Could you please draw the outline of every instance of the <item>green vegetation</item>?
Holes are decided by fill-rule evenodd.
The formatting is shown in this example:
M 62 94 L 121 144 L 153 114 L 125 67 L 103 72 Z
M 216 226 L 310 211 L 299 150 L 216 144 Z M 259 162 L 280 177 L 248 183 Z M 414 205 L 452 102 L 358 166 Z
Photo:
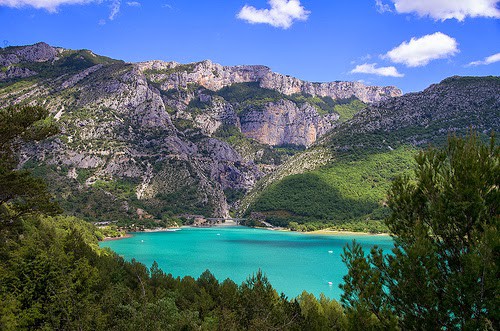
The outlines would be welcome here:
M 258 142 L 256 140 L 246 137 L 237 127 L 230 125 L 221 125 L 214 134 L 214 136 L 228 143 L 239 152 L 242 156 L 251 156 L 256 164 L 277 165 L 281 164 L 287 159 L 305 149 L 303 146 L 293 145 L 285 145 L 272 147 Z
M 464 140 L 453 138 L 445 149 L 428 149 L 416 158 L 417 169 L 414 178 L 406 175 L 395 180 L 389 193 L 388 205 L 393 212 L 385 223 L 396 238 L 392 254 L 384 256 L 376 246 L 366 258 L 359 244 L 346 247 L 343 258 L 350 271 L 344 278 L 342 305 L 321 295 L 319 299 L 306 292 L 292 300 L 278 294 L 261 270 L 239 285 L 228 279 L 220 283 L 207 269 L 197 280 L 192 277 L 176 278 L 159 269 L 156 262 L 149 268 L 133 260 L 129 263 L 111 251 L 99 248 L 98 240 L 109 234 L 118 235 L 114 225 L 101 229 L 74 217 L 56 216 L 58 210 L 41 180 L 31 177 L 28 172 L 15 170 L 18 142 L 42 139 L 56 132 L 54 126 L 46 121 L 47 111 L 32 107 L 18 107 L 0 111 L 0 225 L 0 330 L 6 330 L 338 330 L 399 330 L 428 329 L 471 330 L 499 328 L 498 279 L 499 216 L 500 148 L 492 142 L 489 147 L 480 144 L 475 135 Z M 126 195 L 130 190 L 126 183 L 96 182 L 95 189 L 116 191 Z
M 216 92 L 216 94 L 222 97 L 227 101 L 238 106 L 234 108 L 237 113 L 242 113 L 248 110 L 255 110 L 262 109 L 267 103 L 276 102 L 283 99 L 283 95 L 275 90 L 261 88 L 258 82 L 252 82 L 250 83 L 239 83 L 230 85 L 223 88 Z
M 72 217 L 48 215 L 58 212 L 41 180 L 32 178 L 26 171 L 14 170 L 18 139 L 40 139 L 55 132 L 37 124 L 47 116 L 47 112 L 32 107 L 0 109 L 4 130 L 0 131 L 0 294 L 0 330 L 135 330 L 139 329 L 158 330 L 257 330 L 274 329 L 293 330 L 310 329 L 308 323 L 321 326 L 341 326 L 346 324 L 342 309 L 339 304 L 323 298 L 319 301 L 306 293 L 301 296 L 300 303 L 277 293 L 260 270 L 239 286 L 228 279 L 221 283 L 207 270 L 197 280 L 191 277 L 175 278 L 159 269 L 155 261 L 150 269 L 135 261 L 127 262 L 112 252 L 98 247 L 97 240 L 108 234 L 116 235 L 116 229 L 112 227 L 97 230 L 93 225 Z M 112 189 L 126 191 L 126 186 L 111 185 Z M 109 189 L 110 183 L 97 183 L 99 187 Z M 33 185 L 19 190 L 18 183 Z M 306 319 L 319 314 L 320 318 Z
M 21 142 L 38 141 L 58 132 L 57 126 L 51 121 L 47 119 L 48 111 L 40 107 L 23 106 L 25 107 L 13 106 L 0 110 L 0 228 L 18 225 L 23 216 L 42 212 L 48 214 L 58 213 L 59 209 L 46 190 L 46 184 L 40 179 L 34 178 L 26 171 L 14 171 L 18 161 L 16 157 Z
M 17 78 L 5 81 L 0 84 L 0 88 L 6 87 L 21 81 L 32 82 L 36 80 L 59 77 L 65 75 L 73 74 L 98 64 L 123 64 L 124 62 L 119 60 L 115 60 L 107 57 L 96 55 L 88 50 L 80 50 L 76 51 L 72 50 L 68 50 L 63 52 L 58 60 L 54 61 L 36 62 L 22 62 L 15 65 L 17 66 L 31 70 L 38 74 L 27 79 Z
M 261 103 L 274 102 L 282 98 L 282 94 L 274 90 L 263 88 L 260 87 L 258 82 L 251 82 L 247 83 L 238 83 L 227 86 L 219 90 L 216 94 L 222 97 L 227 101 L 231 103 L 236 103 L 241 104 L 247 102 L 257 103 Z
M 389 192 L 388 203 L 392 213 L 385 223 L 396 237 L 395 247 L 390 255 L 385 255 L 375 246 L 367 256 L 356 242 L 344 249 L 343 259 L 350 271 L 344 278 L 342 302 L 347 309 L 347 315 L 356 318 L 362 326 L 381 329 L 424 330 L 497 330 L 500 326 L 498 267 L 500 240 L 499 231 L 500 190 L 500 147 L 495 145 L 493 137 L 489 146 L 481 143 L 476 134 L 470 134 L 464 139 L 452 137 L 443 149 L 430 148 L 416 156 L 417 169 L 414 176 L 403 176 L 395 180 Z
M 366 107 L 368 105 L 357 99 L 348 99 L 349 102 L 345 103 L 340 102 L 334 106 L 334 111 L 339 114 L 339 120 L 340 122 L 344 122 L 354 117 L 355 114 Z
M 149 69 L 144 72 L 147 75 L 170 75 L 175 73 L 184 72 L 189 72 L 187 73 L 193 72 L 195 68 L 198 63 L 191 63 L 187 64 L 181 64 L 174 67 L 169 68 L 165 69 Z
M 313 96 L 306 94 L 292 94 L 294 95 L 284 97 L 298 104 L 299 106 L 304 103 L 308 103 L 314 106 L 317 110 L 319 114 L 324 115 L 332 113 L 336 113 L 339 114 L 339 121 L 342 122 L 352 118 L 356 113 L 367 106 L 367 105 L 358 99 L 354 97 L 346 99 L 337 99 L 335 100 L 330 97 Z
M 221 89 L 216 94 L 223 97 L 227 101 L 233 104 L 238 104 L 237 112 L 241 112 L 248 108 L 257 109 L 261 108 L 266 104 L 272 102 L 276 102 L 282 99 L 293 101 L 299 106 L 308 103 L 316 108 L 320 115 L 325 115 L 331 113 L 338 113 L 340 117 L 339 120 L 342 122 L 351 118 L 360 110 L 367 106 L 357 98 L 341 99 L 335 100 L 330 97 L 326 97 L 314 96 L 306 94 L 294 94 L 290 96 L 285 95 L 277 91 L 260 87 L 258 82 L 252 82 L 250 83 L 239 83 L 228 86 Z
M 350 221 L 338 222 L 334 223 L 330 222 L 319 222 L 309 221 L 303 224 L 300 224 L 296 222 L 289 222 L 287 225 L 288 228 L 293 231 L 306 232 L 316 231 L 326 229 L 333 231 L 339 231 L 360 232 L 377 234 L 378 233 L 388 233 L 389 231 L 388 227 L 384 223 L 383 221 L 375 220 L 370 220 L 358 221 L 348 220 Z
M 385 193 L 390 186 L 391 181 L 401 174 L 410 172 L 414 163 L 413 156 L 416 151 L 410 148 L 401 147 L 395 150 L 353 159 L 349 158 L 338 159 L 333 164 L 319 170 L 286 177 L 282 180 L 269 186 L 262 193 L 250 207 L 247 213 L 258 212 L 263 215 L 267 221 L 275 225 L 287 226 L 290 221 L 301 223 L 323 223 L 325 227 L 345 226 L 346 221 L 381 220 L 387 215 L 388 209 L 384 207 Z

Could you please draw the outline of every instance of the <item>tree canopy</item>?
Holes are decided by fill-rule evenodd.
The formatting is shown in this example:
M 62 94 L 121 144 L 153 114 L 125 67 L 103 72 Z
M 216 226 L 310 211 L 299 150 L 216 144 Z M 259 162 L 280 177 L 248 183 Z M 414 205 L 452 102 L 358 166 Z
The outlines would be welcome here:
M 378 326 L 387 329 L 436 329 L 459 330 L 498 329 L 500 316 L 499 277 L 500 238 L 498 234 L 500 202 L 500 163 L 499 148 L 492 137 L 489 146 L 481 142 L 475 133 L 471 133 L 465 138 L 450 137 L 446 146 L 441 149 L 429 148 L 416 156 L 417 167 L 414 176 L 403 176 L 394 181 L 388 195 L 388 204 L 392 212 L 386 223 L 394 236 L 395 246 L 391 254 L 384 254 L 375 246 L 367 256 L 356 242 L 345 248 L 343 258 L 350 271 L 344 278 L 342 302 L 347 309 L 347 314 L 355 315 L 367 325 Z
M 59 208 L 52 200 L 43 180 L 32 177 L 27 171 L 14 170 L 18 162 L 17 157 L 22 143 L 41 140 L 53 135 L 58 132 L 58 127 L 48 115 L 48 111 L 42 107 L 34 106 L 12 106 L 0 110 L 0 228 L 11 225 L 23 215 L 29 213 L 36 213 L 55 214 L 59 212 Z

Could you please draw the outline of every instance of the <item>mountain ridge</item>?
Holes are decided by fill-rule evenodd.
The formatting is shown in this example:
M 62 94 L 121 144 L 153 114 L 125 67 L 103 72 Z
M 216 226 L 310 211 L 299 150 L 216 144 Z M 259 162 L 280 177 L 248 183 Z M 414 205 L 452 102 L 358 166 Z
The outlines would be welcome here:
M 41 43 L 31 46 L 0 49 L 0 91 L 0 107 L 16 104 L 42 105 L 51 111 L 53 117 L 61 127 L 61 134 L 45 142 L 23 146 L 20 165 L 49 180 L 52 190 L 68 213 L 90 220 L 102 219 L 113 220 L 167 219 L 184 213 L 227 218 L 231 211 L 242 210 L 253 203 L 241 198 L 248 194 L 257 196 L 255 188 L 265 190 L 268 185 L 287 177 L 327 166 L 336 160 L 340 151 L 346 146 L 364 148 L 363 134 L 359 134 L 361 143 L 344 138 L 345 145 L 338 144 L 338 132 L 349 131 L 360 116 L 386 103 L 396 102 L 400 90 L 392 87 L 368 87 L 356 82 L 309 83 L 284 75 L 272 73 L 266 66 L 222 66 L 208 61 L 186 64 L 157 61 L 129 63 L 100 56 L 88 50 L 73 51 Z M 361 110 L 361 114 L 350 120 L 353 114 Z M 385 112 L 384 122 L 392 116 Z
M 321 150 L 330 156 L 331 161 L 315 169 L 306 169 L 297 172 L 296 165 L 291 166 L 294 176 L 289 176 L 290 163 L 297 162 L 292 158 L 281 165 L 279 169 L 259 182 L 257 193 L 251 190 L 242 202 L 240 214 L 261 213 L 260 217 L 280 225 L 286 225 L 284 218 L 294 219 L 300 222 L 313 218 L 335 223 L 335 219 L 381 219 L 387 214 L 384 210 L 385 195 L 393 178 L 406 173 L 414 166 L 413 156 L 421 148 L 431 145 L 442 145 L 450 134 L 464 135 L 468 130 L 474 130 L 485 140 L 491 133 L 500 130 L 500 77 L 493 76 L 479 77 L 466 77 L 452 76 L 420 92 L 410 93 L 371 105 L 360 111 L 350 120 L 337 126 L 319 139 L 311 149 Z M 330 199 L 318 199 L 308 191 L 295 189 L 308 180 L 324 196 L 330 194 Z M 306 210 L 303 205 L 314 204 L 316 199 L 316 210 Z M 313 163 L 314 159 L 303 157 L 302 163 Z M 293 199 L 279 198 L 293 195 Z M 353 187 L 364 188 L 363 190 L 353 189 Z M 277 213 L 286 217 L 276 217 Z

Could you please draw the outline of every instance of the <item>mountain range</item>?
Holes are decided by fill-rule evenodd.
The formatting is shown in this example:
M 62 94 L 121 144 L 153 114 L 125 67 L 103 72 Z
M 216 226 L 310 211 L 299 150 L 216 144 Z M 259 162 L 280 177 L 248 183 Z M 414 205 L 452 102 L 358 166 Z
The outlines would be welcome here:
M 167 219 L 186 214 L 220 218 L 236 215 L 265 220 L 277 225 L 287 225 L 290 221 L 305 222 L 313 221 L 328 222 L 381 219 L 385 216 L 384 195 L 392 178 L 411 171 L 414 153 L 429 144 L 441 144 L 451 132 L 461 134 L 471 128 L 485 136 L 500 127 L 500 77 L 451 77 L 418 93 L 403 94 L 398 88 L 369 86 L 356 82 L 311 83 L 273 72 L 267 67 L 258 65 L 224 66 L 207 61 L 187 64 L 158 61 L 129 63 L 97 55 L 88 50 L 70 50 L 39 43 L 34 45 L 0 48 L 0 108 L 15 104 L 41 105 L 47 108 L 61 129 L 60 134 L 48 140 L 23 146 L 19 165 L 46 179 L 52 191 L 67 213 L 89 220 L 110 220 Z

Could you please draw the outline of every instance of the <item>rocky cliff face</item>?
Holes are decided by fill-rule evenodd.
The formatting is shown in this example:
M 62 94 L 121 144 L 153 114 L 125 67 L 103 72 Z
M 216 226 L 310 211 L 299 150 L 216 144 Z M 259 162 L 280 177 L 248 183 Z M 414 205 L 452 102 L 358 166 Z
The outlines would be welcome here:
M 139 64 L 140 69 L 149 74 L 151 80 L 160 83 L 161 88 L 165 90 L 174 89 L 181 87 L 186 88 L 190 84 L 196 84 L 215 91 L 227 86 L 237 83 L 257 82 L 263 88 L 275 90 L 285 95 L 306 94 L 314 96 L 327 97 L 334 99 L 348 99 L 354 97 L 366 103 L 378 102 L 388 98 L 402 95 L 401 90 L 393 86 L 380 87 L 376 86 L 367 86 L 359 82 L 345 82 L 311 83 L 290 76 L 272 72 L 268 67 L 255 65 L 233 66 L 224 66 L 207 61 L 185 65 L 174 62 L 151 61 Z
M 88 218 L 135 219 L 145 211 L 158 219 L 181 213 L 190 213 L 228 217 L 230 205 L 256 184 L 257 180 L 274 169 L 297 150 L 291 149 L 275 149 L 271 146 L 292 145 L 310 146 L 336 124 L 339 116 L 335 111 L 336 103 L 357 99 L 370 103 L 402 93 L 394 87 L 368 87 L 358 83 L 335 83 L 315 84 L 273 73 L 265 66 L 244 66 L 226 67 L 207 61 L 191 64 L 155 61 L 133 64 L 106 58 L 85 50 L 77 51 L 55 48 L 43 43 L 30 46 L 0 49 L 0 108 L 17 103 L 38 104 L 48 108 L 60 125 L 62 134 L 43 143 L 24 146 L 20 167 L 30 168 L 48 179 L 57 195 L 74 214 Z
M 339 82 L 317 83 L 306 82 L 293 77 L 283 75 L 275 73 L 269 72 L 262 79 L 260 83 L 262 87 L 277 90 L 286 95 L 301 94 L 299 93 L 323 97 L 330 97 L 333 99 L 348 99 L 353 97 L 369 104 L 387 99 L 393 97 L 402 96 L 401 90 L 393 86 L 380 87 L 376 86 L 367 86 L 359 82 Z
M 246 112 L 240 117 L 241 131 L 247 136 L 267 145 L 282 145 L 289 144 L 309 146 L 313 144 L 317 139 L 333 127 L 339 116 L 336 114 L 329 114 L 325 116 L 320 116 L 315 108 L 309 104 L 305 104 L 300 107 L 288 100 L 281 100 L 275 103 L 270 103 L 265 105 L 263 110 L 250 110 Z

